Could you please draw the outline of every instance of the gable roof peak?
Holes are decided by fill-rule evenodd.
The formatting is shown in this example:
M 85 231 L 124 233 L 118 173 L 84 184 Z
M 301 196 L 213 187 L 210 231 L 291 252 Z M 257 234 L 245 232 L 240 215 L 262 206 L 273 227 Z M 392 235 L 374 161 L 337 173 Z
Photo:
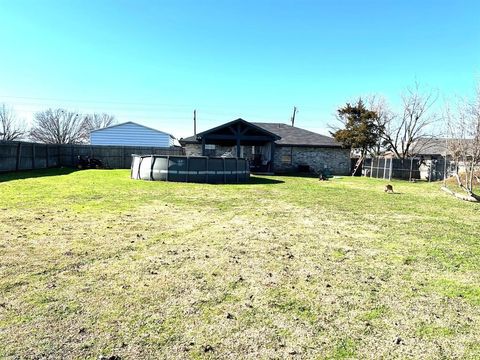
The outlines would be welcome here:
M 128 121 L 124 122 L 115 124 L 105 127 L 93 130 L 91 130 L 91 134 L 92 132 L 101 131 L 107 129 L 109 129 L 125 125 L 130 124 L 138 126 L 144 128 L 160 133 L 167 135 L 174 139 L 177 139 L 171 134 L 166 132 L 150 127 L 131 121 Z

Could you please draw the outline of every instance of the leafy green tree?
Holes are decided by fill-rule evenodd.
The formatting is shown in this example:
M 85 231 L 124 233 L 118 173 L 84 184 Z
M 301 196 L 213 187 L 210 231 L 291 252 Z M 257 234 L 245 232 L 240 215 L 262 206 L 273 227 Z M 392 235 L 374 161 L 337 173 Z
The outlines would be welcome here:
M 352 105 L 348 103 L 343 107 L 337 110 L 337 119 L 343 124 L 343 128 L 338 129 L 331 133 L 336 140 L 340 142 L 346 147 L 359 150 L 361 157 L 364 157 L 368 151 L 376 146 L 380 139 L 380 129 L 377 123 L 377 112 L 367 109 L 361 98 L 360 97 L 356 103 Z

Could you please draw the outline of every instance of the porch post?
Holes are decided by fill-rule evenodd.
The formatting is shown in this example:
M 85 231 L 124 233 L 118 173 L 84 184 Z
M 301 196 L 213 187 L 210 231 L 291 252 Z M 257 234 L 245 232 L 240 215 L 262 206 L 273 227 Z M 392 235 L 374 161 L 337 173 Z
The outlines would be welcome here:
M 239 158 L 240 158 L 241 153 L 240 136 L 240 124 L 237 124 L 237 130 L 235 135 L 236 139 L 236 157 Z
M 239 158 L 240 158 L 241 153 L 241 149 L 240 140 L 241 139 L 237 138 L 236 143 L 236 157 Z

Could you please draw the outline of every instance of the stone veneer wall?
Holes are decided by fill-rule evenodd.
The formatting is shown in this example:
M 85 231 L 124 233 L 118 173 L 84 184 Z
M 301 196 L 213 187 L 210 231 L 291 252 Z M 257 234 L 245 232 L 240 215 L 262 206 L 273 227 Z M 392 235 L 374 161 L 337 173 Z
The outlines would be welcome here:
M 201 144 L 185 144 L 184 148 L 185 150 L 185 155 L 188 156 L 202 156 L 202 148 Z
M 184 149 L 185 147 L 185 156 L 202 156 L 202 148 L 201 144 L 185 144 Z M 219 157 L 223 155 L 229 151 L 235 158 L 236 152 L 236 146 L 224 146 L 216 145 L 215 152 L 215 157 Z M 252 157 L 252 146 L 243 146 L 243 157 L 248 159 Z
M 299 165 L 309 165 L 314 171 L 318 172 L 324 169 L 325 165 L 329 168 L 332 173 L 338 175 L 346 175 L 350 174 L 350 149 L 335 148 L 280 146 L 275 146 L 274 169 L 275 172 L 295 172 Z M 202 156 L 202 150 L 201 144 L 185 144 L 185 154 L 188 156 Z M 232 147 L 221 147 L 216 145 L 216 156 L 221 156 Z M 292 164 L 287 164 L 282 163 L 282 156 L 292 154 Z M 249 158 L 251 155 L 251 146 L 244 146 L 244 157 Z
M 289 172 L 296 171 L 299 165 L 309 165 L 311 169 L 317 172 L 322 171 L 326 165 L 332 173 L 338 175 L 349 175 L 351 163 L 350 156 L 350 149 L 314 147 L 277 146 L 275 147 L 274 170 L 276 172 Z M 292 160 L 291 164 L 282 163 L 282 155 L 292 155 Z

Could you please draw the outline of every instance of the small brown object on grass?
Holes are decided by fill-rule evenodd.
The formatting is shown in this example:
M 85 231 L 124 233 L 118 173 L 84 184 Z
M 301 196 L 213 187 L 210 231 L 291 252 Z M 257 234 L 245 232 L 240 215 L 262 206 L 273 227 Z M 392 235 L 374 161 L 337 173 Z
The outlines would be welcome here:
M 387 184 L 384 189 L 384 192 L 389 193 L 394 193 L 393 188 L 393 186 L 389 184 Z

